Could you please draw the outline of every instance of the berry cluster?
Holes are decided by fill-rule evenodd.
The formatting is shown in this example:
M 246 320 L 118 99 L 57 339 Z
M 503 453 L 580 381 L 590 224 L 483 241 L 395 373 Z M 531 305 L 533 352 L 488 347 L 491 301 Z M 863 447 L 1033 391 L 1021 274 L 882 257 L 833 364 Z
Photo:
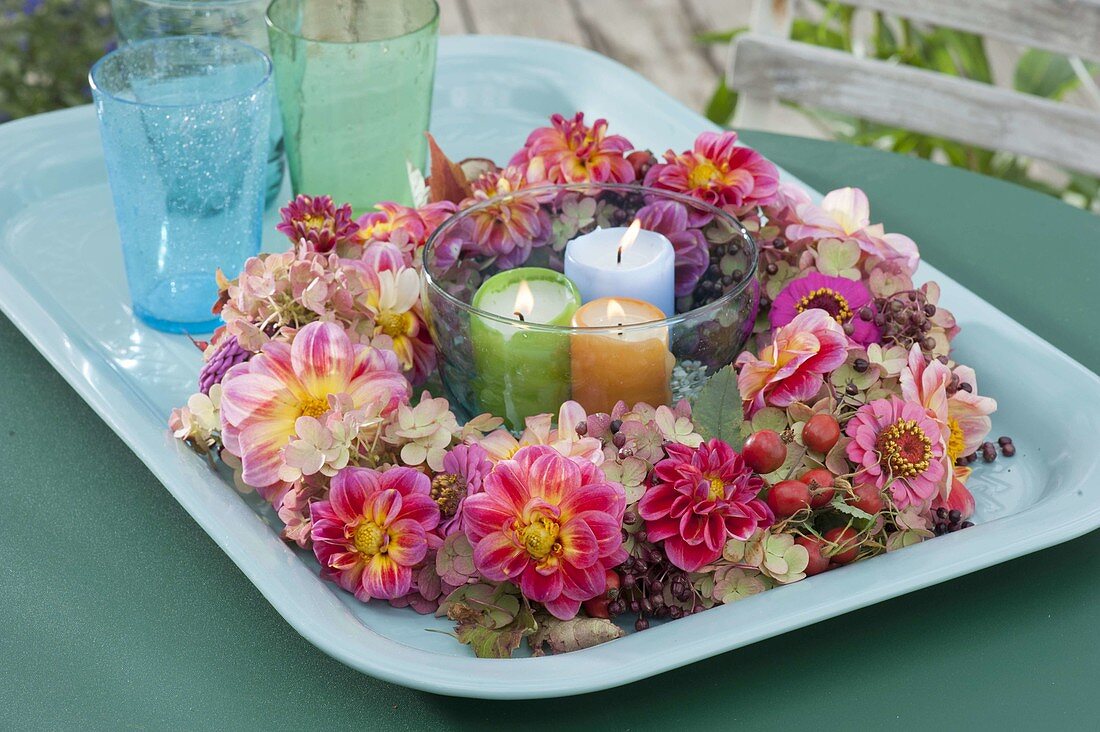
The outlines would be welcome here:
M 695 288 L 692 297 L 691 308 L 699 308 L 717 300 L 725 293 L 726 289 L 741 281 L 745 273 L 739 269 L 731 269 L 733 265 L 725 266 L 723 261 L 728 255 L 732 256 L 739 255 L 742 245 L 736 241 L 732 241 L 727 244 L 720 244 L 710 249 L 710 264 Z
M 865 306 L 858 311 L 858 317 L 865 321 L 873 321 L 880 331 L 885 341 L 901 346 L 908 350 L 914 343 L 919 344 L 923 351 L 930 353 L 935 346 L 935 342 L 929 335 L 933 325 L 931 320 L 937 311 L 936 306 L 928 302 L 923 292 L 919 290 L 907 290 L 885 297 L 875 298 L 874 307 Z
M 672 565 L 659 547 L 646 541 L 644 529 L 636 534 L 637 542 L 631 555 L 619 566 L 620 586 L 618 596 L 608 604 L 609 616 L 614 617 L 627 612 L 636 614 L 635 629 L 640 631 L 649 627 L 651 618 L 662 619 L 677 619 L 693 612 L 703 611 L 704 607 L 696 601 L 696 596 L 686 572 Z
M 933 512 L 934 519 L 933 530 L 936 536 L 940 536 L 949 533 L 970 527 L 974 525 L 971 521 L 963 521 L 961 512 L 958 510 L 949 510 L 942 507 Z

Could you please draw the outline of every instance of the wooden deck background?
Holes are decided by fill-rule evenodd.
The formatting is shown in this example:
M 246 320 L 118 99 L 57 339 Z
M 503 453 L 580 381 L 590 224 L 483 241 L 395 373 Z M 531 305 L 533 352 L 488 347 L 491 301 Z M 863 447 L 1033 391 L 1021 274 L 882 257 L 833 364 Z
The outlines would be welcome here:
M 752 0 L 438 0 L 441 10 L 441 34 L 490 34 L 528 36 L 560 41 L 589 48 L 617 60 L 634 69 L 694 109 L 702 110 L 722 75 L 727 49 L 725 45 L 704 46 L 693 40 L 699 32 L 724 30 L 747 25 Z

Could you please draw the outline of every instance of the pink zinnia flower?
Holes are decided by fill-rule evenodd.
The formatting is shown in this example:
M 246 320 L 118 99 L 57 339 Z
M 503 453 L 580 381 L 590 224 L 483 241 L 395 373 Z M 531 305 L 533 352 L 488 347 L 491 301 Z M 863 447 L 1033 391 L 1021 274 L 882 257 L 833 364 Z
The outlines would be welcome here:
M 588 461 L 568 459 L 548 446 L 531 446 L 519 450 L 513 459 L 501 461 L 485 479 L 482 492 L 468 498 L 464 509 L 466 534 L 474 548 L 474 562 L 479 572 L 491 581 L 515 581 L 526 598 L 543 604 L 556 618 L 569 620 L 578 613 L 581 603 L 606 591 L 606 571 L 624 560 L 621 531 L 626 497 L 622 486 L 607 481 L 600 469 Z
M 673 245 L 675 256 L 675 295 L 679 297 L 690 295 L 709 265 L 710 259 L 707 239 L 699 228 L 689 226 L 689 215 L 687 207 L 679 202 L 668 200 L 657 200 L 637 210 L 636 216 L 644 229 L 657 232 L 667 237 Z
M 496 255 L 501 267 L 506 269 L 522 265 L 530 255 L 531 249 L 546 244 L 552 232 L 549 214 L 542 208 L 543 198 L 535 195 L 523 195 L 506 197 L 469 215 L 470 228 L 468 235 L 474 253 L 486 256 Z M 459 208 L 465 209 L 495 197 L 516 192 L 526 185 L 522 170 L 513 166 L 501 170 L 485 172 L 472 183 L 473 196 L 464 200 Z
M 824 383 L 823 377 L 844 363 L 847 357 L 848 339 L 840 325 L 823 309 L 811 309 L 799 314 L 776 332 L 773 343 L 765 348 L 757 358 L 748 352 L 742 353 L 736 362 L 739 367 L 738 384 L 747 415 L 751 415 L 766 405 L 785 407 L 797 401 L 807 400 L 815 395 Z
M 859 466 L 856 482 L 872 482 L 880 488 L 890 485 L 894 502 L 899 509 L 927 503 L 937 492 L 938 486 L 946 471 L 943 464 L 944 448 L 940 427 L 922 404 L 902 400 L 895 396 L 864 404 L 850 420 L 845 431 L 852 440 L 846 448 L 847 457 Z
M 398 466 L 382 473 L 367 468 L 346 468 L 333 478 L 328 499 L 310 504 L 311 534 L 314 552 L 322 567 L 323 576 L 335 582 L 364 602 L 373 598 L 390 599 L 405 596 L 411 589 L 413 568 L 426 558 L 432 540 L 430 533 L 440 521 L 439 509 L 429 495 L 431 481 L 421 472 Z
M 295 336 L 292 344 L 272 341 L 263 346 L 262 352 L 229 370 L 222 383 L 221 421 L 223 443 L 228 451 L 242 460 L 244 483 L 258 489 L 275 484 L 284 461 L 284 449 L 296 433 L 295 421 L 302 416 L 320 418 L 330 412 L 335 400 L 352 409 L 372 414 L 386 414 L 409 397 L 409 387 L 392 352 L 353 344 L 341 327 L 333 323 L 315 322 L 304 326 Z
M 645 182 L 647 186 L 682 192 L 717 206 L 729 206 L 736 210 L 772 203 L 778 189 L 779 177 L 777 168 L 759 153 L 750 148 L 737 145 L 737 134 L 731 131 L 721 132 L 704 132 L 697 137 L 693 149 L 677 156 L 671 149 L 665 153 L 665 163 L 653 165 L 646 174 Z
M 530 134 L 523 148 L 512 157 L 510 164 L 524 171 L 527 181 L 533 183 L 549 182 L 556 184 L 588 182 L 605 182 L 628 183 L 635 179 L 634 168 L 624 155 L 634 147 L 624 136 L 607 134 L 608 122 L 599 118 L 591 127 L 585 126 L 583 113 L 578 112 L 571 120 L 557 113 L 551 117 L 551 126 L 537 129 Z
M 340 245 L 352 242 L 359 227 L 352 219 L 352 209 L 348 203 L 337 208 L 329 196 L 312 197 L 305 195 L 298 195 L 294 200 L 280 211 L 282 219 L 276 228 L 290 239 L 296 245 L 305 240 L 308 250 L 325 254 Z
M 665 448 L 669 456 L 654 467 L 654 484 L 645 492 L 638 505 L 639 514 L 645 519 L 649 541 L 663 541 L 666 554 L 674 565 L 686 571 L 695 571 L 720 557 L 725 543 L 732 538 L 746 540 L 758 528 L 766 528 L 775 520 L 770 508 L 758 496 L 764 484 L 762 479 L 746 466 L 740 455 L 725 442 L 713 439 L 695 448 L 670 442 Z
M 816 272 L 812 272 L 790 282 L 775 299 L 769 314 L 772 327 L 778 328 L 791 322 L 800 313 L 816 308 L 826 311 L 844 330 L 853 341 L 862 345 L 881 342 L 881 335 L 872 320 L 865 320 L 858 315 L 860 309 L 866 306 L 874 310 L 870 293 L 861 282 L 840 277 L 826 275 Z
M 439 507 L 443 519 L 439 528 L 443 536 L 465 531 L 464 511 L 466 499 L 481 492 L 484 479 L 492 469 L 493 464 L 489 459 L 487 451 L 478 444 L 460 444 L 448 451 L 443 459 L 443 470 L 432 479 L 431 495 Z
M 853 239 L 858 242 L 862 251 L 878 259 L 895 262 L 910 276 L 915 272 L 919 259 L 918 249 L 912 239 L 900 234 L 886 233 L 882 224 L 870 224 L 869 202 L 864 192 L 856 188 L 844 188 L 829 192 L 818 207 L 807 200 L 797 204 L 796 214 L 801 223 L 793 223 L 787 226 L 785 234 L 792 242 L 808 239 Z

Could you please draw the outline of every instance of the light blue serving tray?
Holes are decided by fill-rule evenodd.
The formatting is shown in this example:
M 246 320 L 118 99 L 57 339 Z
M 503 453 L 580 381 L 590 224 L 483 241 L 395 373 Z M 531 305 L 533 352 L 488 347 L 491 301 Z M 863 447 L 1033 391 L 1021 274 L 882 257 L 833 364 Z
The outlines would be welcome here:
M 277 521 L 255 496 L 242 496 L 200 458 L 172 439 L 165 426 L 167 414 L 193 391 L 201 356 L 185 338 L 155 332 L 137 323 L 130 310 L 94 111 L 88 106 L 0 125 L 0 306 L 30 340 L 143 461 L 292 626 L 326 653 L 379 679 L 443 694 L 490 698 L 531 698 L 576 694 L 624 684 L 1068 540 L 1100 525 L 1100 464 L 1094 438 L 1100 431 L 1100 379 L 953 281 L 924 264 L 920 275 L 941 282 L 944 302 L 957 316 L 964 332 L 957 341 L 959 359 L 978 369 L 982 392 L 998 398 L 997 433 L 1012 433 L 1021 449 L 1017 457 L 982 467 L 971 483 L 978 500 L 978 526 L 579 652 L 552 657 L 481 661 L 450 638 L 424 629 L 450 629 L 446 622 L 379 603 L 363 605 L 319 577 L 313 556 L 291 549 L 277 537 Z M 584 110 L 591 118 L 608 117 L 613 131 L 656 151 L 688 149 L 697 133 L 715 127 L 618 63 L 584 50 L 546 42 L 478 36 L 442 39 L 431 129 L 452 157 L 488 156 L 503 162 L 551 113 Z M 269 249 L 286 246 L 269 219 L 266 234 Z M 1045 404 L 1074 404 L 1090 408 L 1050 411 Z M 56 233 L 45 244 L 41 231 Z

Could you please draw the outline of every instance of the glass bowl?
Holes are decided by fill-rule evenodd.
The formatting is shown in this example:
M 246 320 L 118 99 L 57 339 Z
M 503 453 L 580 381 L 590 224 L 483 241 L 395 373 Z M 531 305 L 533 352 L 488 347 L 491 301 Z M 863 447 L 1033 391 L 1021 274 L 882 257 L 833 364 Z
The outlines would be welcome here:
M 692 397 L 708 376 L 734 360 L 752 331 L 759 300 L 756 244 L 739 222 L 723 210 L 681 194 L 634 185 L 608 184 L 572 184 L 525 188 L 480 202 L 448 218 L 430 237 L 424 249 L 422 301 L 430 332 L 437 349 L 442 383 L 455 412 L 464 419 L 487 411 L 504 419 L 512 430 L 522 429 L 527 416 L 556 412 L 565 400 L 576 399 L 588 413 L 609 412 L 618 400 L 657 406 Z M 645 231 L 635 244 L 637 257 L 621 244 L 619 232 L 595 234 L 604 269 L 591 276 L 570 265 L 575 282 L 565 277 L 567 247 L 573 240 L 598 228 L 625 227 L 636 220 Z M 651 257 L 644 251 L 651 244 L 657 254 Z M 578 243 L 569 258 L 583 249 Z

